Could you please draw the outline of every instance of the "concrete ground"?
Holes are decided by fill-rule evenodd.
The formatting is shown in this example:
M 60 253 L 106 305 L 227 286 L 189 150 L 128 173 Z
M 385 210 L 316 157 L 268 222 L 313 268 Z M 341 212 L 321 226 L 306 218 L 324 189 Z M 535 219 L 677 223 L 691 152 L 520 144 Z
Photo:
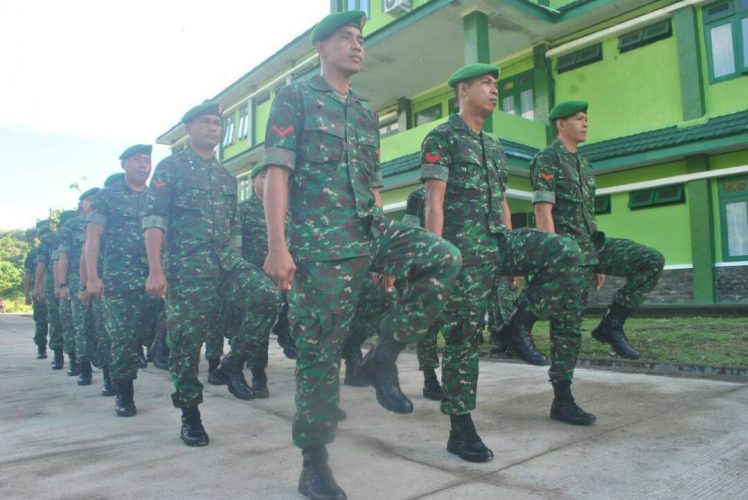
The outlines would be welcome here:
M 743 384 L 578 369 L 574 391 L 581 406 L 597 415 L 597 424 L 586 429 L 553 422 L 547 417 L 552 393 L 543 368 L 511 363 L 482 362 L 476 425 L 485 443 L 494 451 L 495 459 L 487 464 L 468 464 L 445 451 L 449 421 L 439 413 L 438 403 L 421 398 L 421 377 L 413 354 L 403 354 L 400 364 L 402 386 L 415 402 L 415 413 L 403 417 L 380 409 L 370 388 L 342 387 L 342 405 L 349 417 L 339 426 L 338 439 L 329 449 L 336 478 L 351 499 L 616 498 L 748 498 L 748 387 Z M 121 418 L 114 416 L 113 399 L 100 396 L 101 373 L 95 370 L 94 386 L 80 387 L 62 371 L 51 371 L 50 360 L 36 360 L 30 316 L 0 315 L 0 499 L 81 498 L 301 499 L 296 490 L 301 455 L 290 443 L 290 426 L 293 414 L 293 365 L 271 341 L 270 399 L 246 402 L 233 398 L 224 387 L 206 386 L 205 403 L 200 407 L 212 443 L 206 448 L 189 449 L 179 440 L 179 413 L 170 404 L 171 387 L 167 373 L 151 366 L 141 372 L 136 383 L 137 417 Z

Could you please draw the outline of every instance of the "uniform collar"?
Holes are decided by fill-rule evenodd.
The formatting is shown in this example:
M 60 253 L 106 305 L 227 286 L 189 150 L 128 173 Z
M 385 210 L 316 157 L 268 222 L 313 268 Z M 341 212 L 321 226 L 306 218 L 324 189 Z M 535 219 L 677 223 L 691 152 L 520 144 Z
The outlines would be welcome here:
M 313 89 L 324 92 L 335 93 L 334 89 L 330 86 L 328 82 L 320 75 L 315 75 L 310 79 L 310 83 Z M 355 93 L 352 88 L 349 88 L 348 99 L 351 100 L 363 101 L 367 101 L 366 99 L 362 98 Z
M 185 150 L 187 156 L 191 159 L 199 161 L 209 162 L 213 163 L 217 161 L 215 153 L 210 158 L 206 158 L 198 155 L 191 147 L 189 144 Z
M 577 156 L 578 154 L 578 149 L 576 154 L 569 151 L 560 139 L 556 138 L 553 144 L 556 149 L 561 153 L 562 153 L 573 156 Z
M 477 133 L 473 132 L 469 127 L 462 116 L 458 113 L 453 113 L 455 114 L 450 115 L 448 121 L 451 127 L 457 130 L 463 130 L 468 133 L 477 137 L 481 137 L 485 135 L 483 130 Z

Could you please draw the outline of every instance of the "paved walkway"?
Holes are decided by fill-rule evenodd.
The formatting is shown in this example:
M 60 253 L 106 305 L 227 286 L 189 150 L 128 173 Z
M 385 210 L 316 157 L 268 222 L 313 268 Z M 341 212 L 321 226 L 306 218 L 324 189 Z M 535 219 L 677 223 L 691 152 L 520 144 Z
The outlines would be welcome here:
M 742 384 L 578 369 L 575 391 L 579 403 L 599 419 L 592 428 L 579 428 L 551 421 L 547 415 L 552 394 L 545 369 L 512 363 L 482 362 L 478 408 L 473 417 L 485 443 L 495 452 L 495 459 L 489 464 L 469 464 L 445 452 L 449 421 L 439 413 L 438 404 L 420 397 L 421 380 L 414 354 L 405 354 L 399 363 L 404 390 L 414 398 L 415 413 L 403 417 L 381 410 L 370 388 L 342 388 L 342 406 L 350 417 L 339 426 L 338 439 L 329 449 L 336 477 L 351 499 L 616 498 L 746 498 L 748 487 L 748 386 Z M 293 413 L 293 366 L 271 341 L 270 399 L 246 402 L 233 398 L 224 387 L 207 386 L 202 412 L 212 442 L 207 448 L 189 449 L 179 441 L 179 414 L 170 404 L 171 387 L 167 373 L 151 366 L 141 372 L 136 383 L 137 417 L 115 418 L 112 399 L 99 396 L 101 373 L 94 371 L 94 386 L 78 387 L 74 378 L 50 369 L 50 360 L 36 360 L 30 316 L 0 315 L 0 499 L 67 498 L 295 499 L 301 454 L 290 444 L 290 424 Z

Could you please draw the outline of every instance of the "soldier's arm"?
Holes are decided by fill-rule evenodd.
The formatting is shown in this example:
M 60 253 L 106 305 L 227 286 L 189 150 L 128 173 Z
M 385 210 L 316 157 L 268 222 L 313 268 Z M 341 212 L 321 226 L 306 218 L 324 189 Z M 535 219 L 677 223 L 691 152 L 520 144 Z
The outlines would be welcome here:
M 536 228 L 541 231 L 549 233 L 555 233 L 555 227 L 552 215 L 553 204 L 546 202 L 536 202 L 534 205 L 534 211 L 536 222 Z
M 25 302 L 28 306 L 32 301 L 31 293 L 32 295 L 31 284 L 31 272 L 27 269 L 25 269 L 23 279 L 23 286 Z
M 431 132 L 424 140 L 421 147 L 421 171 L 420 178 L 424 182 L 426 191 L 425 212 L 425 229 L 439 236 L 442 236 L 444 223 L 444 201 L 449 174 L 449 168 L 451 164 L 450 147 L 447 137 L 437 132 Z
M 104 295 L 104 286 L 103 282 L 98 274 L 98 263 L 100 252 L 101 237 L 104 230 L 104 226 L 93 222 L 89 216 L 89 221 L 86 227 L 86 236 L 83 255 L 84 255 L 86 272 L 86 291 L 93 296 L 98 297 Z
M 69 298 L 69 288 L 70 284 L 68 281 L 69 272 L 68 274 L 69 266 L 69 253 L 60 250 L 59 254 L 58 269 L 60 286 L 59 291 L 60 298 L 67 299 Z
M 46 271 L 46 267 L 45 262 L 38 260 L 36 266 L 36 275 L 35 280 L 34 295 L 40 302 L 44 303 L 45 301 L 44 287 L 43 284 L 45 276 Z
M 533 198 L 534 210 L 536 221 L 536 228 L 541 231 L 552 233 L 556 233 L 552 213 L 556 198 L 556 178 L 557 174 L 556 161 L 552 154 L 545 152 L 539 152 L 532 160 L 530 166 L 530 177 L 533 188 Z
M 59 297 L 59 286 L 61 282 L 59 272 L 59 252 L 56 252 L 56 254 L 53 258 L 53 279 L 55 294 L 56 297 Z
M 162 251 L 171 201 L 174 194 L 170 172 L 170 165 L 168 157 L 158 165 L 149 185 L 147 196 L 148 204 L 147 214 L 143 219 L 144 238 L 149 272 L 145 285 L 146 291 L 151 295 L 157 297 L 166 297 L 167 284 L 162 265 Z
M 444 221 L 444 198 L 447 182 L 435 179 L 430 179 L 425 181 L 426 192 L 425 226 L 426 230 L 439 236 L 442 236 Z

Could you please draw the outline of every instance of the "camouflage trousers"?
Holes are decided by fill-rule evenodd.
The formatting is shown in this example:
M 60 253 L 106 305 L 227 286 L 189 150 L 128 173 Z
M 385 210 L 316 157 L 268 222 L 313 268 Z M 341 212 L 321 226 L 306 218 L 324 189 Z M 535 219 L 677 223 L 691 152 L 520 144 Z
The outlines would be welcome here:
M 63 351 L 66 353 L 75 355 L 75 331 L 73 322 L 71 300 L 70 298 L 66 299 L 58 299 L 60 323 L 62 328 L 63 344 Z
M 46 346 L 47 344 L 48 325 L 47 320 L 47 308 L 46 303 L 33 299 L 32 305 L 33 315 L 35 326 L 34 343 L 38 346 Z
M 442 315 L 445 346 L 442 364 L 442 384 L 446 395 L 440 406 L 443 414 L 460 415 L 470 413 L 476 407 L 477 383 L 479 372 L 478 345 L 491 291 L 498 276 L 527 276 L 527 283 L 517 301 L 538 317 L 546 317 L 564 312 L 575 301 L 575 276 L 581 262 L 581 253 L 577 244 L 569 238 L 532 230 L 515 230 L 499 236 L 498 251 L 484 264 L 463 267 L 455 285 L 451 298 Z
M 160 329 L 165 328 L 165 302 L 161 299 L 155 299 L 145 294 L 145 306 L 146 312 L 140 316 L 141 321 L 137 328 L 139 345 L 144 346 L 150 349 Z
M 629 309 L 634 309 L 642 303 L 646 296 L 656 285 L 661 275 L 665 259 L 659 251 L 626 239 L 608 238 L 603 242 L 596 244 L 599 262 L 596 266 L 584 266 L 579 269 L 577 283 L 578 293 L 573 307 L 568 310 L 566 315 L 559 315 L 551 319 L 550 337 L 551 341 L 551 351 L 549 377 L 552 382 L 572 379 L 582 341 L 582 321 L 593 273 L 597 273 L 626 278 L 626 284 L 614 294 L 613 304 Z
M 506 278 L 502 276 L 495 280 L 489 299 L 488 310 L 488 330 L 491 335 L 493 341 L 500 328 L 504 321 L 509 319 L 515 307 L 516 301 L 519 295 L 517 291 L 511 287 Z
M 104 315 L 104 298 L 93 298 L 90 303 L 90 315 L 92 323 L 93 335 L 93 349 L 91 355 L 92 364 L 98 368 L 101 368 L 109 365 L 110 349 L 110 341 L 106 329 Z
M 105 329 L 109 340 L 109 364 L 112 381 L 125 381 L 137 378 L 138 362 L 138 347 L 141 343 L 143 329 L 155 323 L 162 305 L 161 300 L 149 297 L 143 289 L 107 293 L 103 300 Z
M 379 322 L 389 309 L 395 306 L 400 297 L 397 289 L 390 292 L 385 290 L 373 280 L 374 274 L 370 272 L 368 277 L 363 281 L 361 292 L 352 323 L 350 335 L 345 341 L 344 350 L 344 355 L 360 356 L 362 346 L 369 337 L 377 334 Z
M 59 311 L 60 310 L 59 301 L 54 294 L 54 284 L 47 281 L 45 284 L 45 296 L 47 315 L 47 321 L 49 328 L 49 347 L 54 350 L 63 348 L 63 333 Z
M 240 358 L 246 359 L 253 349 L 259 349 L 258 332 L 269 332 L 277 315 L 277 291 L 269 277 L 256 267 L 247 264 L 230 271 L 222 271 L 222 277 L 190 280 L 174 280 L 169 283 L 166 305 L 167 309 L 167 344 L 170 350 L 169 369 L 175 392 L 171 395 L 174 406 L 180 408 L 192 407 L 202 402 L 202 385 L 198 378 L 198 369 L 201 348 L 207 337 L 217 329 L 222 297 L 228 297 L 245 314 L 231 350 Z
M 77 294 L 80 288 L 79 277 L 76 273 L 71 273 L 69 277 L 70 287 L 70 302 L 74 334 L 74 340 L 76 357 L 78 361 L 91 361 L 95 343 L 95 330 L 91 308 L 90 304 L 83 305 L 79 300 Z
M 441 321 L 436 321 L 427 331 L 418 342 L 416 351 L 418 360 L 419 370 L 424 371 L 429 371 L 436 370 L 439 366 L 439 359 L 437 351 L 437 337 L 442 328 Z
M 400 300 L 380 318 L 377 329 L 379 334 L 403 343 L 415 343 L 425 332 L 440 312 L 461 266 L 461 254 L 453 245 L 421 229 L 377 217 L 372 222 L 371 256 L 329 261 L 298 261 L 293 287 L 288 295 L 293 336 L 298 354 L 296 362 L 296 411 L 292 431 L 294 444 L 302 449 L 327 444 L 334 440 L 338 420 L 336 410 L 339 400 L 339 372 L 343 345 L 350 332 L 357 306 L 370 270 L 401 279 L 403 292 Z

